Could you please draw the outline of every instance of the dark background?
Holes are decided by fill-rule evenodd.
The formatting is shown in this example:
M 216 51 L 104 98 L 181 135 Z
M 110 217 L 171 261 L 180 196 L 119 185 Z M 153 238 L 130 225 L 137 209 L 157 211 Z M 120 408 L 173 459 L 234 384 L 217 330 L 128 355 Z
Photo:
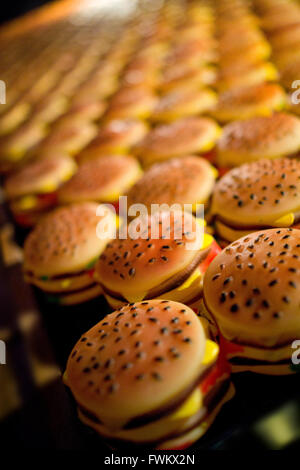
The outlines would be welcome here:
M 55 0 L 19 0 L 15 1 L 3 2 L 0 9 L 0 24 L 18 17 L 31 10 L 41 6 L 47 3 L 53 3 Z

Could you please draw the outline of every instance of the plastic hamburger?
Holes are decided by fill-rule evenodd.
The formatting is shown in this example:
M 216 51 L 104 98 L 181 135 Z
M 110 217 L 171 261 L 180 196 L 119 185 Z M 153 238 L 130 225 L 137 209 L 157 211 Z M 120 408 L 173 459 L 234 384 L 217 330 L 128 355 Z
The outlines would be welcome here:
M 297 369 L 292 360 L 293 349 L 292 344 L 294 340 L 299 338 L 300 331 L 299 318 L 299 292 L 300 272 L 299 268 L 300 246 L 300 230 L 289 228 L 277 228 L 252 233 L 231 244 L 214 259 L 208 268 L 204 278 L 203 301 L 203 314 L 215 320 L 219 326 L 222 344 L 235 372 L 250 371 L 266 374 L 277 375 L 293 373 Z
M 199 87 L 213 84 L 216 80 L 217 75 L 216 70 L 212 65 L 194 66 L 190 66 L 182 64 L 177 65 L 175 64 L 174 66 L 165 68 L 162 73 L 159 84 L 159 88 L 164 92 L 166 92 L 177 88 L 198 89 Z
M 280 85 L 273 83 L 263 83 L 255 85 L 235 88 L 224 92 L 219 95 L 217 104 L 210 114 L 220 122 L 227 122 L 242 119 L 248 119 L 257 116 L 266 116 L 271 115 L 273 111 L 281 111 L 287 104 L 287 98 L 284 91 Z
M 285 156 L 290 156 L 297 153 L 300 148 L 300 119 L 292 114 L 284 113 L 275 113 L 269 116 L 257 116 L 249 119 L 237 121 L 227 124 L 223 129 L 223 133 L 217 144 L 217 156 L 218 164 L 222 167 L 230 167 L 239 165 L 246 162 L 250 162 L 265 158 L 273 159 Z
M 76 157 L 80 163 L 89 159 L 96 158 L 100 155 L 126 153 L 130 148 L 141 140 L 148 132 L 148 127 L 143 121 L 129 118 L 130 119 L 117 120 L 113 120 L 101 126 L 96 136 Z
M 18 224 L 28 227 L 34 225 L 41 215 L 48 211 L 57 204 L 57 191 L 60 186 L 73 175 L 76 170 L 76 165 L 71 157 L 61 155 L 56 157 L 39 159 L 28 163 L 7 178 L 5 182 L 4 189 L 5 195 L 9 202 L 11 210 L 15 219 Z
M 209 339 L 202 324 L 194 312 L 183 304 L 171 301 L 150 300 L 124 306 L 106 317 L 82 336 L 74 347 L 69 357 L 64 378 L 65 383 L 70 389 L 77 403 L 79 418 L 87 425 L 92 428 L 114 447 L 131 447 L 142 445 L 144 449 L 184 449 L 201 437 L 214 420 L 223 404 L 233 396 L 234 392 L 229 380 L 230 371 L 217 344 Z
M 45 292 L 49 301 L 63 305 L 69 305 L 78 304 L 99 296 L 102 288 L 93 280 L 94 265 L 114 232 L 115 224 L 115 216 L 107 207 L 102 216 L 95 215 L 99 204 L 93 203 L 80 203 L 57 209 L 43 217 L 26 239 L 24 247 L 24 270 L 25 280 Z M 106 230 L 99 239 L 96 232 L 97 226 L 105 216 Z
M 76 119 L 64 121 L 58 121 L 46 137 L 38 146 L 38 151 L 42 154 L 49 152 L 49 151 L 64 152 L 71 154 L 76 154 L 90 142 L 94 138 L 97 133 L 97 126 L 91 122 L 84 120 L 81 121 Z
M 58 192 L 58 201 L 61 203 L 68 203 L 89 201 L 93 201 L 117 203 L 119 196 L 127 192 L 132 185 L 141 177 L 142 171 L 138 162 L 134 157 L 127 155 L 109 155 L 107 156 L 102 156 L 80 164 L 77 171 L 70 180 L 63 185 Z
M 212 236 L 203 232 L 203 220 L 198 221 L 192 214 L 184 212 L 180 211 L 159 211 L 153 214 L 134 219 L 128 226 L 124 236 L 112 240 L 105 249 L 95 267 L 95 278 L 102 287 L 106 300 L 112 308 L 117 308 L 127 303 L 157 298 L 178 301 L 195 306 L 202 294 L 202 282 L 203 274 L 211 260 L 220 250 Z
M 161 163 L 157 163 L 147 170 L 144 174 L 132 187 L 128 193 L 128 207 L 132 204 L 141 203 L 145 205 L 150 210 L 152 204 L 167 204 L 171 206 L 174 204 L 192 204 L 192 212 L 196 213 L 196 204 L 204 204 L 206 208 L 214 187 L 217 174 L 216 170 L 206 159 L 195 156 L 186 156 L 179 158 L 171 159 Z M 158 185 L 157 182 L 161 175 L 164 175 L 162 183 Z
M 185 88 L 181 89 L 177 88 L 162 96 L 152 113 L 151 118 L 153 121 L 164 122 L 169 122 L 181 118 L 198 115 L 206 113 L 214 107 L 217 102 L 217 95 L 211 90 L 207 88 L 203 88 L 198 90 L 190 90 Z
M 224 239 L 231 242 L 249 233 L 262 229 L 274 227 L 288 227 L 297 226 L 300 221 L 300 182 L 299 178 L 300 172 L 300 162 L 295 159 L 284 158 L 275 160 L 260 160 L 231 170 L 221 178 L 215 187 L 212 199 L 211 212 L 214 216 L 216 229 L 219 236 Z
M 147 118 L 155 107 L 157 102 L 157 98 L 151 90 L 143 86 L 135 86 L 129 87 L 123 86 L 111 99 L 107 110 L 104 117 L 106 121 L 119 119 L 134 118 Z
M 195 153 L 204 153 L 210 150 L 214 147 L 215 143 L 221 132 L 219 127 L 216 122 L 209 118 L 199 117 L 190 117 L 177 120 L 170 124 L 161 125 L 155 128 L 147 134 L 143 140 L 134 147 L 133 152 L 138 156 L 145 167 L 152 165 L 154 163 L 172 158 Z

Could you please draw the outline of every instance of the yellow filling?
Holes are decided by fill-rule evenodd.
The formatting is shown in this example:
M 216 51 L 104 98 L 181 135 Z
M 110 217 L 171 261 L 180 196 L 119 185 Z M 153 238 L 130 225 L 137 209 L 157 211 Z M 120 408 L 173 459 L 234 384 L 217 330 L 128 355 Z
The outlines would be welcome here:
M 33 208 L 37 206 L 38 200 L 39 199 L 35 196 L 31 195 L 20 198 L 17 202 L 16 200 L 16 208 L 20 210 L 28 210 Z

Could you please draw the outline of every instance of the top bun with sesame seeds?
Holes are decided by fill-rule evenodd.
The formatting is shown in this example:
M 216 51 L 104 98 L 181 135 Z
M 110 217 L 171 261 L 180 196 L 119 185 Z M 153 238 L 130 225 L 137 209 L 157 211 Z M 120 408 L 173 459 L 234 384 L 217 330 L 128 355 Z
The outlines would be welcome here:
M 109 426 L 122 427 L 132 418 L 146 414 L 164 406 L 169 406 L 170 400 L 182 400 L 182 392 L 186 395 L 187 387 L 191 390 L 203 371 L 202 363 L 205 347 L 205 334 L 202 325 L 192 310 L 180 303 L 156 300 L 128 305 L 108 316 L 85 334 L 75 346 L 68 361 L 65 377 L 66 382 L 73 392 L 79 404 L 96 413 L 102 422 Z M 183 360 L 172 360 L 171 347 L 183 353 Z M 98 370 L 90 363 L 90 359 L 94 354 L 100 362 Z M 95 387 L 88 387 L 88 380 L 94 380 L 96 386 L 100 388 L 102 393 L 97 394 Z M 120 366 L 129 362 L 132 366 L 126 370 Z M 156 356 L 162 357 L 164 361 L 155 361 Z M 174 334 L 173 330 L 181 330 L 180 334 Z M 174 317 L 178 318 L 177 323 L 171 321 Z M 155 339 L 160 343 L 153 347 Z M 84 370 L 91 366 L 90 373 Z M 193 325 L 187 325 L 185 321 L 190 321 Z M 112 376 L 106 379 L 107 373 Z M 189 337 L 189 341 L 183 341 Z
M 201 295 L 202 272 L 199 271 L 199 266 L 206 258 L 210 252 L 214 239 L 209 235 L 203 233 L 196 219 L 192 214 L 185 212 L 180 211 L 164 211 L 134 219 L 128 226 L 127 231 L 123 236 L 111 241 L 107 246 L 96 265 L 95 278 L 100 284 L 103 289 L 106 298 L 112 307 L 118 307 L 129 302 L 155 298 L 161 298 L 181 301 L 185 303 Z
M 144 139 L 137 144 L 133 149 L 134 153 L 140 158 L 143 166 L 147 167 L 157 162 L 194 153 L 203 153 L 211 150 L 214 146 L 216 141 L 220 134 L 220 129 L 216 122 L 209 118 L 201 117 L 189 117 L 176 120 L 170 124 L 161 125 L 155 128 L 146 135 Z
M 192 204 L 194 212 L 196 204 L 205 204 L 209 200 L 214 186 L 217 173 L 215 169 L 206 159 L 196 156 L 188 156 L 184 157 L 172 159 L 154 165 L 146 171 L 144 175 L 135 184 L 128 193 L 128 207 L 132 204 L 139 203 L 145 204 L 149 210 L 152 204 Z M 165 176 L 159 185 L 157 183 L 158 179 L 163 175 Z
M 216 227 L 218 232 L 225 240 L 234 241 L 249 232 L 271 227 L 287 227 L 296 225 L 300 219 L 300 162 L 295 159 L 282 158 L 284 159 L 270 160 L 263 159 L 256 162 L 246 164 L 231 170 L 221 178 L 215 187 L 212 199 L 211 211 L 216 219 Z
M 232 122 L 224 127 L 222 135 L 217 144 L 217 158 L 219 166 L 232 167 L 247 162 L 255 161 L 262 158 L 267 158 L 271 159 L 294 154 L 300 149 L 300 119 L 292 114 L 284 113 L 275 113 L 269 116 L 257 116 L 244 120 Z
M 58 199 L 60 203 L 68 203 L 88 201 L 110 202 L 114 202 L 138 180 L 142 173 L 139 163 L 135 158 L 129 155 L 106 155 L 85 162 L 79 165 L 78 170 L 73 177 L 62 186 L 58 192 Z
M 133 444 L 142 443 L 155 448 L 173 448 L 165 443 L 178 438 L 187 446 L 191 444 L 205 432 L 224 400 L 229 388 L 228 370 L 220 358 L 218 345 L 207 337 L 206 331 L 198 317 L 191 309 L 180 303 L 166 300 L 150 300 L 137 303 L 131 303 L 108 315 L 79 339 L 69 357 L 63 382 L 70 388 L 77 403 L 80 419 L 116 445 L 120 445 L 120 441 Z M 197 428 L 196 436 L 192 439 L 189 432 Z
M 76 170 L 76 165 L 73 159 L 67 155 L 60 155 L 60 156 L 49 158 L 37 159 L 29 162 L 16 172 L 10 175 L 5 182 L 4 188 L 7 198 L 11 199 L 31 194 L 43 194 L 55 191 L 63 183 L 71 177 Z
M 203 292 L 205 308 L 216 321 L 221 333 L 225 339 L 241 347 L 230 350 L 235 358 L 234 362 L 247 370 L 253 368 L 258 372 L 268 373 L 268 366 L 272 366 L 270 373 L 286 373 L 290 370 L 292 350 L 291 345 L 292 341 L 300 337 L 300 313 L 299 309 L 300 297 L 300 271 L 299 267 L 300 251 L 300 230 L 288 228 L 276 228 L 253 233 L 241 238 L 227 247 L 212 261 L 205 274 Z M 276 370 L 273 363 L 279 363 Z
M 29 235 L 25 242 L 24 251 L 24 270 L 32 272 L 34 276 L 55 276 L 78 272 L 83 269 L 100 255 L 113 232 L 115 215 L 107 208 L 103 217 L 107 217 L 107 221 L 110 228 L 107 232 L 107 236 L 102 238 L 98 237 L 96 231 L 98 223 L 103 219 L 96 214 L 98 204 L 90 202 L 74 204 L 67 207 L 58 208 L 41 219 L 34 229 Z

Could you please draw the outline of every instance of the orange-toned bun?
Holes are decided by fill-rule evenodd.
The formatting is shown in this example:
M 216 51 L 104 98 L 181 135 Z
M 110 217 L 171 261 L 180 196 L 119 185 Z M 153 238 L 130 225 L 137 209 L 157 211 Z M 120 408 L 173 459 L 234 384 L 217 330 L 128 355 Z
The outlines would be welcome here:
M 60 156 L 51 158 L 37 159 L 33 162 L 29 162 L 18 171 L 7 178 L 5 182 L 4 188 L 7 198 L 12 199 L 27 195 L 36 194 L 42 194 L 54 191 L 64 182 L 72 176 L 76 169 L 76 166 L 72 158 L 67 156 Z
M 213 66 L 209 65 L 204 65 L 200 67 L 196 66 L 191 67 L 187 65 L 182 64 L 176 65 L 171 67 L 167 67 L 164 71 L 160 80 L 159 86 L 162 91 L 167 91 L 178 88 L 196 89 L 201 86 L 213 84 L 216 80 L 217 75 L 216 70 Z
M 92 158 L 98 158 L 99 155 L 126 153 L 127 150 L 141 140 L 148 132 L 148 126 L 142 121 L 134 119 L 124 119 L 122 120 L 113 120 L 100 127 L 98 134 L 90 143 L 90 144 L 81 151 L 76 157 L 77 161 L 80 163 Z
M 254 233 L 240 239 L 230 245 L 212 261 L 205 275 L 204 282 L 204 299 L 206 307 L 216 320 L 223 336 L 234 343 L 262 349 L 262 358 L 264 348 L 270 351 L 270 359 L 272 363 L 272 348 L 275 362 L 282 358 L 276 358 L 276 348 L 288 347 L 289 355 L 284 357 L 291 359 L 292 352 L 290 345 L 293 340 L 299 338 L 300 331 L 299 298 L 300 273 L 298 262 L 300 255 L 300 230 L 289 229 L 272 229 Z
M 132 204 L 139 203 L 145 204 L 150 211 L 152 204 L 167 204 L 171 206 L 173 204 L 192 204 L 193 206 L 207 202 L 212 192 L 216 177 L 216 170 L 208 161 L 200 157 L 194 156 L 187 156 L 175 159 L 171 159 L 161 163 L 157 163 L 147 170 L 144 175 L 131 189 L 128 193 L 128 207 Z M 161 175 L 165 175 L 161 184 L 157 184 L 161 177 Z
M 280 111 L 287 103 L 287 99 L 284 91 L 278 84 L 272 83 L 261 83 L 261 84 L 243 87 L 234 88 L 220 94 L 216 107 L 209 113 L 220 122 L 226 122 L 241 119 L 247 119 L 252 117 L 261 115 L 263 116 L 270 115 L 274 111 Z
M 201 236 L 196 219 L 189 213 L 163 211 L 147 217 L 142 217 L 140 221 L 134 220 L 129 224 L 125 239 L 115 239 L 108 244 L 96 266 L 95 279 L 101 284 L 109 303 L 120 306 L 127 301 L 139 301 L 145 299 L 160 297 L 188 301 L 201 297 L 201 282 L 202 274 L 198 269 L 199 265 L 207 257 L 214 239 L 208 233 Z M 183 284 L 189 279 L 188 285 Z
M 112 202 L 116 201 L 120 195 L 124 194 L 138 179 L 142 173 L 139 163 L 135 158 L 128 155 L 112 155 L 108 156 L 101 156 L 97 159 L 93 159 L 80 164 L 77 172 L 73 177 L 62 186 L 58 192 L 58 201 L 61 203 L 67 203 L 89 201 Z
M 148 89 L 142 86 L 124 87 L 117 92 L 111 99 L 107 110 L 104 116 L 106 120 L 130 118 L 145 118 L 149 116 L 157 103 L 157 97 Z
M 104 425 L 117 429 L 122 427 L 133 418 L 150 413 L 163 406 L 168 406 L 169 401 L 176 401 L 193 384 L 199 379 L 203 369 L 202 362 L 205 350 L 205 334 L 202 326 L 194 312 L 182 304 L 168 301 L 153 300 L 129 305 L 107 316 L 84 335 L 75 346 L 68 361 L 65 376 L 65 382 L 71 389 L 78 403 L 96 415 Z M 174 351 L 180 354 L 177 361 Z M 155 360 L 155 357 L 163 357 L 161 361 Z M 174 317 L 178 318 L 177 322 L 171 322 Z M 97 357 L 95 361 L 90 360 L 93 356 Z M 131 367 L 121 367 L 129 363 Z M 153 345 L 156 339 L 159 346 Z M 178 335 L 172 332 L 179 331 Z
M 50 134 L 40 143 L 38 151 L 42 153 L 51 151 L 62 152 L 66 152 L 72 154 L 79 152 L 84 147 L 94 138 L 97 132 L 97 128 L 93 123 L 86 121 L 75 120 L 69 119 L 66 122 L 58 121 L 56 126 L 54 126 Z
M 190 90 L 185 88 L 181 89 L 178 88 L 162 96 L 151 116 L 152 121 L 167 122 L 173 121 L 178 118 L 181 118 L 203 114 L 212 109 L 217 101 L 217 96 L 212 90 L 204 88 L 197 90 Z
M 219 166 L 234 166 L 262 158 L 268 158 L 272 159 L 287 155 L 290 155 L 298 151 L 300 147 L 300 119 L 292 114 L 284 113 L 275 113 L 270 116 L 259 116 L 244 120 L 232 122 L 224 127 L 222 135 L 217 144 L 217 155 Z
M 24 251 L 24 270 L 32 272 L 36 276 L 54 276 L 69 273 L 78 272 L 86 267 L 90 262 L 95 260 L 102 252 L 112 232 L 107 233 L 107 239 L 101 239 L 97 237 L 96 229 L 101 217 L 96 215 L 98 204 L 92 202 L 71 205 L 67 207 L 59 208 L 43 218 L 29 235 L 25 242 Z M 113 220 L 113 215 L 107 210 L 106 216 Z
M 290 226 L 294 225 L 299 218 L 300 208 L 300 186 L 299 181 L 300 163 L 297 159 L 262 160 L 241 166 L 230 171 L 221 178 L 215 187 L 212 200 L 211 211 L 216 217 L 216 228 L 223 238 L 232 241 L 242 236 L 239 232 L 250 232 L 259 228 Z
M 213 147 L 220 133 L 220 128 L 214 121 L 208 118 L 196 117 L 189 117 L 191 118 L 180 119 L 169 125 L 161 125 L 149 132 L 141 142 L 135 146 L 134 150 L 135 154 L 139 156 L 144 166 L 149 166 L 156 162 L 179 156 L 208 151 Z

